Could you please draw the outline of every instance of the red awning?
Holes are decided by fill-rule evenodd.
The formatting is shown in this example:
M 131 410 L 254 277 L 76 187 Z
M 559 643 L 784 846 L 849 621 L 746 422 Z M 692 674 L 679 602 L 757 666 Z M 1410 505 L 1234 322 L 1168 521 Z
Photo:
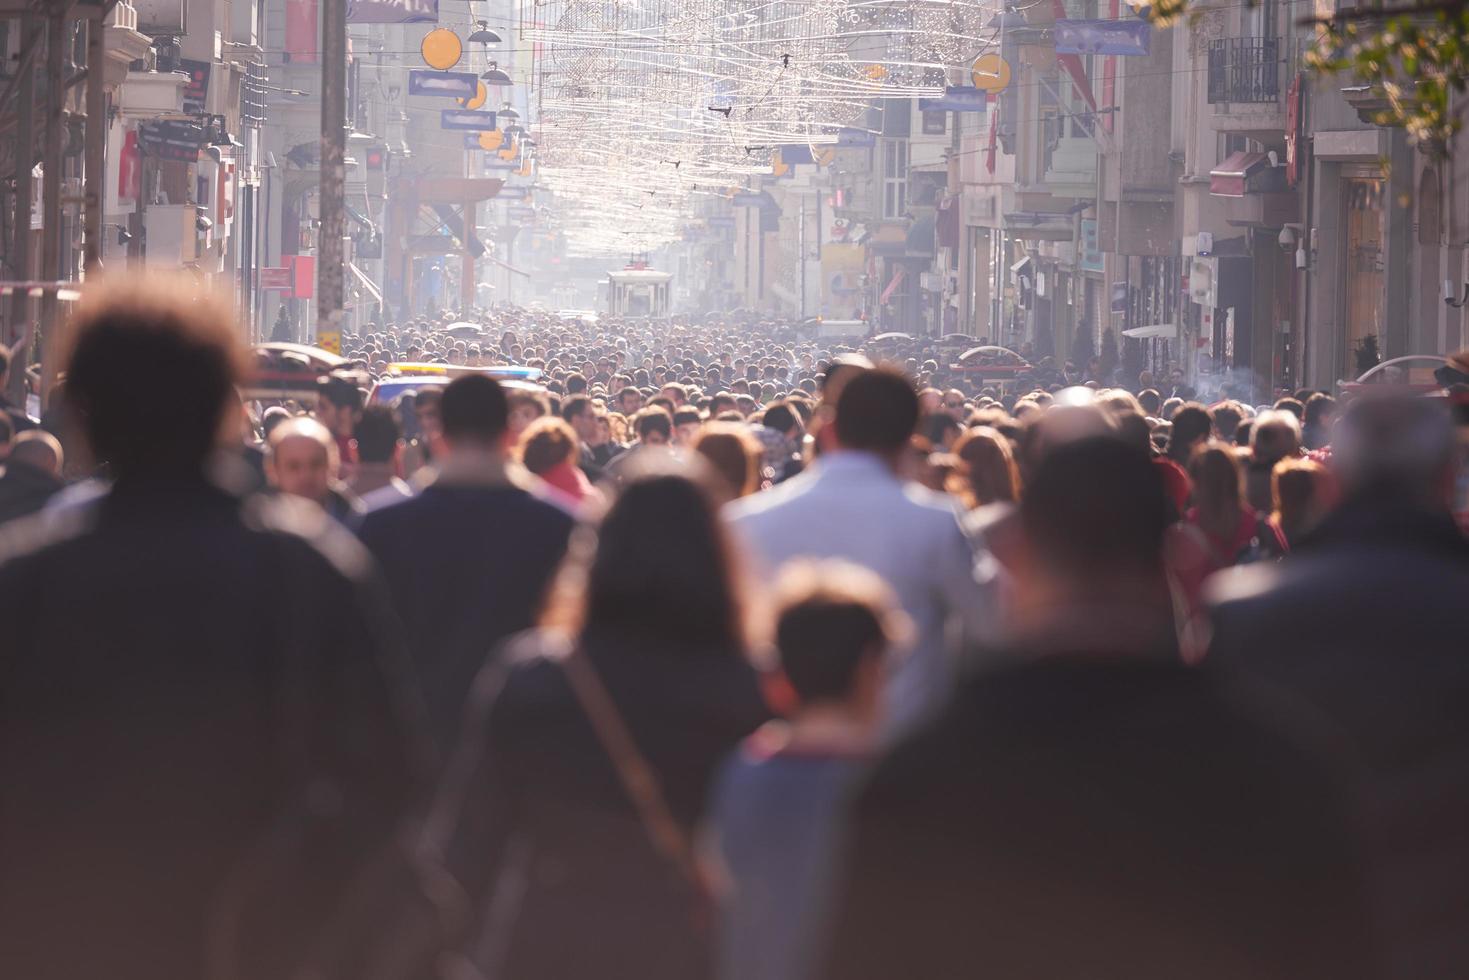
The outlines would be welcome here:
M 896 272 L 893 278 L 881 295 L 879 301 L 879 305 L 887 303 L 890 297 L 902 281 L 905 275 L 905 269 L 899 268 Z
M 1248 190 L 1249 177 L 1269 166 L 1268 154 L 1246 151 L 1239 151 L 1232 154 L 1210 171 L 1210 193 L 1215 196 L 1244 197 Z

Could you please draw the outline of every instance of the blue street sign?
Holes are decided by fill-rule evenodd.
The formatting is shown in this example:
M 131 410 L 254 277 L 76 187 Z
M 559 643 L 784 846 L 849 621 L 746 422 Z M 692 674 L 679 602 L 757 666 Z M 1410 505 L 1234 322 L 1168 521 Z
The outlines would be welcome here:
M 814 163 L 812 153 L 809 144 L 789 144 L 778 147 L 782 163 L 789 166 Z
M 347 0 L 347 21 L 354 24 L 373 23 L 387 24 L 432 23 L 439 19 L 438 0 Z
M 479 78 L 474 73 L 448 72 L 416 69 L 409 72 L 408 95 L 413 96 L 434 96 L 464 98 L 472 98 L 477 95 Z
M 919 110 L 924 111 L 983 112 L 987 109 L 988 93 L 974 86 L 950 86 L 945 89 L 944 97 L 936 99 L 919 99 Z
M 1061 54 L 1093 54 L 1127 56 L 1147 56 L 1150 52 L 1151 24 L 1143 20 L 1062 20 L 1054 21 L 1053 32 L 1056 53 Z
M 446 109 L 441 111 L 441 129 L 454 130 L 467 130 L 480 132 L 496 130 L 496 112 L 465 110 L 450 110 Z

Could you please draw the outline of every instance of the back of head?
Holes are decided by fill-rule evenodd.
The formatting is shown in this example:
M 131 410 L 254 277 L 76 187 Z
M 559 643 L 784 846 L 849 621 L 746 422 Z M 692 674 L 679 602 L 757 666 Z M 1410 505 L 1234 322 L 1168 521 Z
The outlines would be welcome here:
M 119 479 L 199 473 L 219 437 L 223 416 L 244 367 L 234 317 L 228 304 L 213 295 L 200 293 L 192 281 L 132 277 L 110 279 L 89 287 L 73 322 L 73 341 L 67 369 L 67 397 L 97 460 L 107 462 Z M 140 379 L 167 379 L 166 383 L 146 383 Z
M 967 491 L 972 507 L 999 502 L 1013 502 L 1018 499 L 1020 482 L 1018 469 L 1008 439 L 993 429 L 986 426 L 968 430 L 953 446 L 953 453 L 960 460 L 965 482 L 963 490 Z
M 440 418 L 443 434 L 450 443 L 469 443 L 484 446 L 497 445 L 505 434 L 509 412 L 506 394 L 501 385 L 492 378 L 479 374 L 470 374 L 459 377 L 444 387 L 440 405 Z
M 1310 518 L 1314 512 L 1319 511 L 1328 476 L 1325 467 L 1314 461 L 1306 459 L 1286 459 L 1277 463 L 1272 472 L 1272 500 L 1274 513 L 1285 525 L 1295 528 Z
M 1331 462 L 1347 497 L 1373 496 L 1392 499 L 1437 511 L 1446 510 L 1457 449 L 1449 408 L 1443 400 L 1392 396 L 1358 397 L 1344 409 L 1335 429 Z
M 1146 453 L 1113 437 L 1093 437 L 1059 446 L 1042 459 L 1027 484 L 1021 504 L 1021 516 L 1030 552 L 1040 572 L 1074 585 L 1098 582 L 1120 574 L 1162 576 L 1162 543 L 1167 521 L 1167 508 L 1161 475 Z
M 585 612 L 580 625 L 584 634 L 615 634 L 668 643 L 673 650 L 733 652 L 741 649 L 743 640 L 732 553 L 712 495 L 696 479 L 684 474 L 656 470 L 646 475 L 634 475 L 621 491 L 601 523 L 585 589 Z
M 880 658 L 899 641 L 904 625 L 893 596 L 881 578 L 866 569 L 845 561 L 796 562 L 787 566 L 776 582 L 775 646 L 781 670 L 802 704 L 840 701 L 852 693 L 858 668 L 864 661 Z
M 263 437 L 268 441 L 275 427 L 291 418 L 291 412 L 285 408 L 277 405 L 266 409 L 262 417 L 261 429 Z
M 789 436 L 799 435 L 803 429 L 801 420 L 795 409 L 785 402 L 776 402 L 767 407 L 763 419 L 763 425 Z
M 729 499 L 747 496 L 759 489 L 762 447 L 743 425 L 716 421 L 708 424 L 693 442 L 693 450 L 707 460 L 716 474 L 726 484 Z
M 919 402 L 913 386 L 905 376 L 893 369 L 880 368 L 859 372 L 844 385 L 837 403 L 835 426 L 838 439 L 843 448 L 887 455 L 894 454 L 906 447 L 917 426 L 919 415 Z
M 1281 410 L 1271 410 L 1262 413 L 1256 418 L 1251 430 L 1250 443 L 1255 462 L 1273 465 L 1276 461 L 1295 454 L 1300 447 L 1300 422 L 1294 414 Z
M 401 427 L 392 408 L 385 405 L 372 405 L 365 409 L 354 431 L 359 459 L 364 463 L 386 463 L 392 460 L 402 434 Z
M 1234 449 L 1222 443 L 1214 442 L 1199 449 L 1190 460 L 1188 470 L 1194 489 L 1194 501 L 1207 523 L 1210 518 L 1218 518 L 1232 523 L 1240 508 L 1243 495 L 1243 477 L 1242 470 Z
M 1193 447 L 1200 441 L 1209 437 L 1213 428 L 1213 422 L 1205 408 L 1201 404 L 1191 402 L 1180 405 L 1171 417 L 1172 427 L 1169 446 L 1169 455 L 1176 460 L 1186 460 L 1192 453 Z
M 1215 429 L 1220 439 L 1226 442 L 1233 442 L 1240 423 L 1243 419 L 1244 415 L 1237 403 L 1232 401 L 1227 401 L 1220 404 L 1213 409 L 1212 415 Z
M 8 463 L 26 465 L 54 476 L 59 476 L 64 463 L 63 450 L 58 440 L 45 430 L 33 429 L 21 433 L 16 439 L 7 458 Z
M 545 474 L 557 465 L 575 459 L 579 446 L 575 432 L 567 422 L 555 417 L 537 419 L 523 433 L 520 440 L 521 461 L 529 471 L 538 475 Z

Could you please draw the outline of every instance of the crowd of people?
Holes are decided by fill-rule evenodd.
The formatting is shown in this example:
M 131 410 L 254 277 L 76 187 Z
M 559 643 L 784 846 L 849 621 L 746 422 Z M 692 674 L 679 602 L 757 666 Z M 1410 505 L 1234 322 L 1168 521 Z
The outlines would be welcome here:
M 204 978 L 875 980 L 879 978 L 1433 978 L 1458 976 L 1469 959 L 1469 672 L 1458 609 L 1469 588 L 1469 543 L 1457 523 L 1469 482 L 1464 389 L 1337 398 L 1303 390 L 1256 405 L 1170 386 L 971 381 L 922 347 L 846 350 L 759 318 L 594 321 L 505 308 L 456 325 L 421 318 L 348 339 L 349 368 L 319 378 L 314 399 L 242 400 L 250 367 L 228 309 L 188 290 L 135 281 L 89 287 L 45 424 L 6 403 L 0 433 L 0 973 L 34 980 Z M 391 401 L 368 398 L 373 382 L 426 362 L 446 371 Z M 495 380 L 497 364 L 540 369 L 535 382 Z

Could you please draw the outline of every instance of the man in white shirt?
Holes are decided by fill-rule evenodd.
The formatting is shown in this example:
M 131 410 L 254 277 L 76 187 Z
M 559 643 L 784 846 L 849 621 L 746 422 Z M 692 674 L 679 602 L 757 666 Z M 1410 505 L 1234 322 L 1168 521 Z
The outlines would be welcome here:
M 836 406 L 834 449 L 823 454 L 812 468 L 770 491 L 737 500 L 725 510 L 736 536 L 761 571 L 772 575 L 783 563 L 796 558 L 843 558 L 875 571 L 892 588 L 915 627 L 913 651 L 892 672 L 886 692 L 885 714 L 891 727 L 903 727 L 945 695 L 952 682 L 961 644 L 993 642 L 997 633 L 996 566 L 986 553 L 978 553 L 961 528 L 952 501 L 898 477 L 897 468 L 918 421 L 918 401 L 911 383 L 898 371 L 869 368 L 844 386 Z

